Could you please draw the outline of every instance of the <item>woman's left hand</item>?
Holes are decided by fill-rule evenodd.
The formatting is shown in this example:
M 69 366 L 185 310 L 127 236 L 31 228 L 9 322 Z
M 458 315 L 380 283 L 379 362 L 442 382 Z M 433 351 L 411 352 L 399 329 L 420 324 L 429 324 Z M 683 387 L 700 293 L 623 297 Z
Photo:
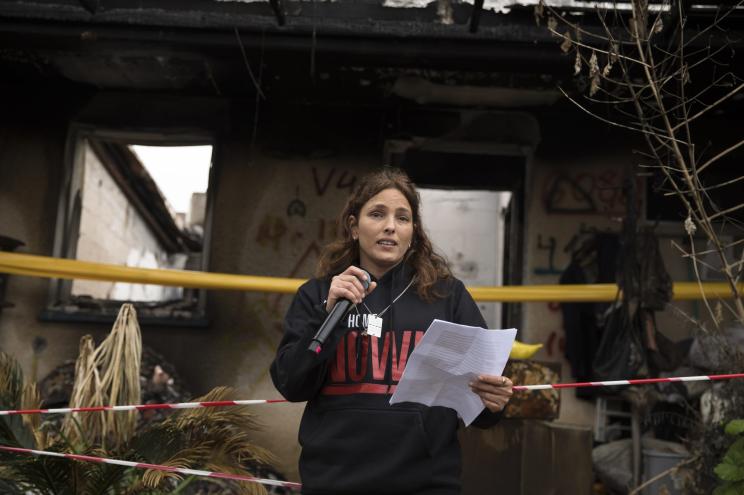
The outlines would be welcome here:
M 503 376 L 481 375 L 474 380 L 470 382 L 471 390 L 480 397 L 486 408 L 495 413 L 503 410 L 514 392 L 512 391 L 513 383 L 509 378 Z

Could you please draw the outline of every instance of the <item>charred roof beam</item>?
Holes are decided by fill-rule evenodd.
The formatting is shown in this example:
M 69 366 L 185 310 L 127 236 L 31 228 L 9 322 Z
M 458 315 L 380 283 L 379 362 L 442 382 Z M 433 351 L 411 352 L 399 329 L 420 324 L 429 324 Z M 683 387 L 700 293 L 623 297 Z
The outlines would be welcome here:
M 484 0 L 474 0 L 474 3 L 471 15 L 469 29 L 470 33 L 476 33 L 478 30 L 481 15 L 484 3 Z
M 285 16 L 283 0 L 269 0 L 271 6 L 275 16 L 277 20 L 277 24 L 280 26 L 284 26 L 286 23 L 286 16 Z

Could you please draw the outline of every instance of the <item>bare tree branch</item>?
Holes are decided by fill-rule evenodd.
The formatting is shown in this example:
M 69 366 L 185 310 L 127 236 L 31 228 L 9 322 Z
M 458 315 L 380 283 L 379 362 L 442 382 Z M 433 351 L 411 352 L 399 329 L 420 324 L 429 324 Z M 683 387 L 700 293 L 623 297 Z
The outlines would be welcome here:
M 697 253 L 687 252 L 684 248 L 674 241 L 671 242 L 671 245 L 681 253 L 683 258 L 695 259 L 698 264 L 703 266 L 713 271 L 719 271 L 719 268 L 714 266 L 709 263 L 702 261 L 701 257 L 703 256 L 703 252 Z M 705 251 L 708 253 L 715 253 L 717 252 L 714 248 L 713 250 Z
M 569 97 L 568 93 L 559 86 L 558 88 L 565 97 L 575 105 L 589 115 L 602 121 L 608 124 L 626 129 L 637 132 L 640 132 L 646 134 L 656 135 L 655 133 L 649 130 L 644 129 L 640 128 L 636 128 L 615 122 L 604 118 L 590 111 L 584 107 L 578 102 L 570 96 Z M 666 139 L 666 136 L 658 135 L 658 137 Z
M 716 189 L 730 185 L 738 182 L 744 180 L 744 175 L 743 175 L 734 179 L 710 186 L 707 186 L 702 189 L 705 191 L 709 191 L 715 189 Z
M 715 102 L 699 112 L 688 119 L 688 123 L 693 121 L 719 105 L 724 102 L 728 100 L 733 96 L 744 88 L 744 82 L 735 88 L 726 95 L 720 98 Z M 675 131 L 684 124 L 679 124 L 673 128 L 672 131 Z
M 725 244 L 722 246 L 726 249 L 744 243 L 744 239 L 740 239 L 740 240 Z M 701 251 L 696 254 L 699 256 L 716 252 L 715 248 L 709 250 Z M 685 253 L 684 257 L 689 257 L 690 255 Z M 680 250 L 684 252 L 684 251 L 681 247 Z
M 701 174 L 708 167 L 744 145 L 744 139 L 719 152 L 699 166 L 710 145 L 706 144 L 702 152 L 698 151 L 691 124 L 733 97 L 744 88 L 744 81 L 729 71 L 720 72 L 718 58 L 731 48 L 727 43 L 714 47 L 710 42 L 699 48 L 695 43 L 703 36 L 718 29 L 725 38 L 722 22 L 732 11 L 718 12 L 710 25 L 697 32 L 686 41 L 685 18 L 680 2 L 676 4 L 676 23 L 671 37 L 655 37 L 663 28 L 661 24 L 664 15 L 659 11 L 650 12 L 648 0 L 631 0 L 631 13 L 627 18 L 614 10 L 614 21 L 622 30 L 612 29 L 607 23 L 609 16 L 600 12 L 598 18 L 605 32 L 603 36 L 588 32 L 552 9 L 554 17 L 570 27 L 566 34 L 559 33 L 553 19 L 549 31 L 564 41 L 563 50 L 575 48 L 577 62 L 590 67 L 591 86 L 586 101 L 595 104 L 603 104 L 619 118 L 603 116 L 583 106 L 561 89 L 565 97 L 584 112 L 609 125 L 641 133 L 647 143 L 648 151 L 644 156 L 656 163 L 650 166 L 662 171 L 664 180 L 661 186 L 679 199 L 687 210 L 688 218 L 685 224 L 691 243 L 690 254 L 676 246 L 693 264 L 697 280 L 700 285 L 700 267 L 721 272 L 728 284 L 734 297 L 738 318 L 744 323 L 744 307 L 736 280 L 744 270 L 744 262 L 728 262 L 726 250 L 729 244 L 722 242 L 720 230 L 726 225 L 743 226 L 732 214 L 744 208 L 744 204 L 721 208 L 710 195 L 711 190 L 740 182 L 744 177 L 729 179 L 712 186 L 704 185 Z M 716 268 L 696 254 L 692 238 L 696 227 L 712 246 L 705 254 L 714 254 L 720 263 Z M 701 78 L 701 69 L 705 64 L 712 69 L 704 77 L 710 80 L 692 95 L 687 95 L 693 77 Z M 734 87 L 711 103 L 707 101 L 711 91 L 731 83 Z M 581 42 L 581 32 L 592 40 L 602 42 L 607 46 L 590 46 Z M 718 326 L 718 320 L 709 301 L 704 298 L 705 306 Z M 744 0 L 739 0 L 736 7 L 744 4 Z M 605 61 L 599 61 L 597 56 L 606 57 Z M 577 33 L 575 39 L 568 33 Z M 598 91 L 601 97 L 593 97 Z
M 557 31 L 551 28 L 548 28 L 550 32 L 556 36 L 568 41 L 577 46 L 600 53 L 607 55 L 611 55 L 611 51 L 604 50 L 585 44 L 581 42 L 568 37 L 564 34 Z M 638 64 L 644 64 L 639 60 L 633 59 L 629 57 L 623 55 L 617 54 L 618 57 L 623 58 Z
M 722 21 L 737 9 L 743 5 L 744 5 L 744 0 L 741 0 L 727 10 L 720 18 L 717 14 L 713 22 L 688 40 L 684 45 L 688 45 L 696 41 L 700 37 L 709 31 L 715 28 L 718 29 L 721 22 Z
M 741 203 L 725 210 L 717 212 L 717 213 L 710 215 L 710 220 L 713 220 L 720 217 L 741 209 L 744 208 L 744 203 Z
M 702 165 L 698 168 L 697 172 L 701 173 L 709 166 L 736 149 L 744 145 L 744 139 L 736 143 L 722 151 L 707 161 Z

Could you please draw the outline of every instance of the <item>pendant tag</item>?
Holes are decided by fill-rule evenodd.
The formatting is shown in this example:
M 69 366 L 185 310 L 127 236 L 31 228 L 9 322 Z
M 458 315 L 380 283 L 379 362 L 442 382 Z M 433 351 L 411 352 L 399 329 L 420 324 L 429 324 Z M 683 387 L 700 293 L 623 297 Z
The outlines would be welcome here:
M 382 333 L 382 327 L 383 319 L 374 314 L 369 314 L 368 317 L 367 334 L 380 338 Z

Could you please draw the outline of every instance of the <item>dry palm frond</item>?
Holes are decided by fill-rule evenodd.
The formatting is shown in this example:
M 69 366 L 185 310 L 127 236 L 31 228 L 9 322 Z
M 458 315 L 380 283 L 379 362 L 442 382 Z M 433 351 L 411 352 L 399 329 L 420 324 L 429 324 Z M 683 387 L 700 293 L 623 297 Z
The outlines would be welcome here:
M 138 404 L 141 400 L 139 376 L 142 350 L 141 337 L 135 309 L 131 304 L 124 304 L 121 309 L 110 335 L 97 350 L 96 363 L 101 367 L 101 381 L 103 388 L 107 393 L 108 405 L 127 404 Z M 116 445 L 121 445 L 133 435 L 136 424 L 136 412 L 132 411 L 125 414 L 117 413 L 109 413 L 109 425 Z
M 203 422 L 207 421 L 213 424 L 221 423 L 234 426 L 240 429 L 253 430 L 260 428 L 260 425 L 253 414 L 249 406 L 233 406 L 235 407 L 213 408 L 197 408 L 184 410 L 179 414 L 175 415 L 170 418 L 177 427 L 185 429 L 193 428 Z M 194 399 L 195 402 L 209 402 L 231 400 L 235 398 L 233 389 L 227 387 L 216 387 L 205 395 Z
M 108 337 L 95 350 L 90 336 L 85 336 L 81 339 L 80 354 L 76 363 L 75 380 L 70 407 L 92 407 L 104 405 L 136 404 L 140 402 L 140 390 L 139 375 L 141 356 L 141 337 L 134 307 L 130 304 L 124 304 Z M 126 443 L 133 435 L 136 424 L 136 411 L 126 413 L 114 412 L 87 414 L 77 417 L 73 414 L 64 420 L 63 431 L 72 441 L 88 439 L 105 447 L 109 440 L 116 449 Z
M 134 423 L 116 422 L 117 418 L 97 413 L 66 417 L 58 443 L 53 443 L 38 423 L 38 417 L 0 416 L 0 443 L 31 448 L 43 445 L 45 450 L 64 452 L 74 451 L 89 455 L 143 461 L 175 467 L 192 468 L 247 475 L 255 468 L 274 462 L 272 456 L 264 449 L 252 443 L 250 432 L 260 427 L 247 406 L 183 410 L 134 434 Z M 111 493 L 154 494 L 169 491 L 179 483 L 184 486 L 191 482 L 174 473 L 147 471 L 144 476 L 125 467 L 91 463 L 76 463 L 69 460 L 16 456 L 0 453 L 0 493 L 78 493 L 84 495 L 106 495 Z M 111 333 L 96 350 L 91 337 L 85 336 L 81 341 L 71 404 L 74 408 L 125 403 L 139 403 L 140 334 L 133 307 L 124 305 Z M 13 359 L 0 353 L 0 407 L 9 409 L 39 408 L 36 387 L 25 385 L 20 368 Z M 196 401 L 233 400 L 233 390 L 225 388 L 216 388 Z M 261 484 L 249 482 L 234 482 L 242 494 L 265 495 L 266 491 Z
M 104 405 L 104 398 L 101 388 L 100 379 L 94 358 L 95 348 L 91 335 L 86 335 L 81 338 L 78 357 L 75 366 L 75 379 L 70 403 L 70 407 L 95 407 Z M 106 430 L 106 418 L 105 413 L 73 413 L 64 419 L 62 431 L 72 443 L 77 443 L 81 440 L 87 444 L 86 438 L 101 438 Z
M 154 463 L 183 467 L 247 475 L 246 465 L 253 466 L 270 463 L 274 460 L 269 452 L 253 443 L 250 437 L 250 431 L 255 431 L 259 426 L 249 408 L 244 406 L 183 410 L 140 433 L 133 441 L 133 449 L 143 458 Z M 200 402 L 208 401 L 231 400 L 233 393 L 231 389 L 219 386 L 204 396 L 193 400 Z M 174 477 L 174 473 L 151 472 L 146 473 L 143 484 L 150 488 L 162 487 L 161 482 Z M 265 489 L 259 483 L 243 482 L 239 484 L 242 493 L 251 494 L 266 494 Z
M 36 447 L 42 450 L 49 446 L 51 438 L 41 427 L 41 416 L 36 414 L 22 416 L 24 425 L 31 431 L 34 436 Z M 22 409 L 37 409 L 41 407 L 41 399 L 37 387 L 35 383 L 28 383 L 24 385 L 21 401 L 21 405 Z
M 160 462 L 161 465 L 176 468 L 193 468 L 197 467 L 198 462 L 210 455 L 210 449 L 206 446 L 198 446 L 181 450 L 168 460 Z M 142 482 L 145 487 L 154 488 L 161 486 L 165 479 L 182 479 L 183 475 L 175 472 L 147 470 L 143 476 Z
M 63 428 L 67 429 L 58 443 L 51 443 L 36 419 L 13 416 L 0 417 L 0 444 L 36 448 L 44 444 L 44 450 L 60 452 L 74 451 L 87 455 L 143 461 L 171 466 L 247 475 L 255 468 L 274 461 L 268 452 L 252 443 L 250 432 L 260 427 L 248 407 L 209 408 L 179 411 L 162 422 L 153 424 L 123 441 L 109 443 L 108 449 L 102 444 L 107 438 L 116 439 L 112 421 L 110 417 L 90 414 L 66 418 Z M 175 473 L 147 471 L 144 476 L 126 467 L 92 463 L 77 463 L 64 459 L 52 459 L 44 457 L 20 457 L 0 452 L 0 493 L 78 493 L 82 495 L 106 495 L 112 493 L 124 493 L 148 495 L 169 491 L 179 484 L 184 487 L 190 480 L 181 481 L 181 476 Z M 115 404 L 119 401 L 139 402 L 139 387 L 135 388 L 126 371 L 114 372 L 113 367 L 128 368 L 135 362 L 134 375 L 138 377 L 139 359 L 139 331 L 132 312 L 123 310 L 111 336 L 96 350 L 90 337 L 83 337 L 76 369 L 73 405 L 88 406 Z M 16 361 L 0 352 L 0 407 L 11 409 L 38 408 L 38 396 L 33 386 L 25 385 L 20 368 Z M 196 401 L 233 400 L 233 391 L 226 388 L 217 388 Z M 250 482 L 232 482 L 243 494 L 266 495 L 263 485 Z M 120 380 L 123 384 L 114 387 L 111 380 Z M 137 396 L 133 398 L 124 392 L 137 391 Z

